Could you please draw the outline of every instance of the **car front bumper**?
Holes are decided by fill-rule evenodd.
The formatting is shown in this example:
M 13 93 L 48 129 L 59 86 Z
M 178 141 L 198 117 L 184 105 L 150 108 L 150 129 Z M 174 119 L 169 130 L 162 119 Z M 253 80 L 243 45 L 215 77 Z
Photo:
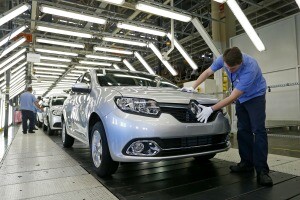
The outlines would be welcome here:
M 62 129 L 61 126 L 61 116 L 51 115 L 50 126 L 51 129 L 54 130 L 58 130 Z
M 216 153 L 228 150 L 230 148 L 230 144 L 228 135 L 230 131 L 229 117 L 220 113 L 216 116 L 215 120 L 209 123 L 183 123 L 178 121 L 171 114 L 162 113 L 159 118 L 149 117 L 125 113 L 117 109 L 104 118 L 103 122 L 106 132 L 108 142 L 112 159 L 121 162 L 147 162 L 181 158 L 190 157 L 209 154 Z M 132 141 L 141 140 L 164 141 L 169 141 L 174 139 L 180 142 L 192 140 L 191 144 L 187 145 L 180 145 L 175 148 L 166 148 L 161 146 L 161 143 L 158 143 L 162 152 L 154 156 L 138 156 L 126 154 L 126 148 L 130 145 Z M 224 141 L 210 144 L 204 144 L 200 142 L 193 143 L 193 141 L 198 140 L 204 137 L 214 137 L 219 135 L 222 135 L 226 137 Z

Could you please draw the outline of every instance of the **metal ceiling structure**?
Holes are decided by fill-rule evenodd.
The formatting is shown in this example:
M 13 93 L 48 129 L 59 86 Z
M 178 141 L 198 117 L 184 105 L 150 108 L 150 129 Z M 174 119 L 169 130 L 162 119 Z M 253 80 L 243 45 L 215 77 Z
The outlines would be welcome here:
M 26 47 L 28 52 L 40 53 L 44 58 L 41 63 L 51 64 L 47 65 L 29 63 L 27 69 L 27 78 L 32 79 L 32 84 L 40 85 L 38 95 L 44 95 L 54 88 L 54 92 L 59 90 L 60 86 L 67 83 L 63 81 L 67 79 L 74 82 L 79 73 L 83 70 L 79 67 L 88 65 L 81 63 L 85 61 L 115 63 L 122 69 L 128 69 L 121 60 L 126 58 L 137 70 L 146 71 L 145 69 L 133 54 L 125 54 L 95 51 L 95 46 L 112 48 L 117 50 L 138 51 L 155 72 L 179 84 L 186 80 L 190 79 L 192 69 L 179 52 L 175 49 L 171 52 L 169 62 L 179 74 L 173 77 L 161 63 L 161 62 L 149 48 L 143 46 L 127 45 L 109 41 L 105 41 L 105 37 L 116 37 L 120 39 L 125 39 L 137 42 L 149 43 L 153 43 L 162 51 L 167 51 L 170 47 L 170 40 L 166 36 L 162 37 L 135 31 L 130 31 L 116 27 L 119 22 L 124 22 L 161 31 L 169 32 L 171 28 L 171 20 L 166 18 L 143 12 L 135 9 L 135 5 L 139 2 L 149 2 L 159 7 L 178 11 L 198 18 L 202 23 L 208 33 L 211 34 L 211 22 L 225 23 L 225 22 L 211 18 L 211 0 L 174 0 L 174 9 L 170 5 L 171 0 L 158 0 L 154 1 L 136 0 L 126 0 L 124 4 L 120 5 L 111 4 L 103 1 L 89 0 L 47 0 L 29 1 L 13 0 L 11 6 L 14 7 L 27 2 L 32 8 L 14 19 L 10 25 L 1 26 L 0 39 L 17 27 L 24 25 L 28 26 L 24 33 L 32 34 L 32 42 L 28 42 L 21 45 L 22 47 Z M 283 18 L 299 12 L 299 8 L 294 0 L 237 0 L 237 1 L 253 26 L 257 28 Z M 209 48 L 191 22 L 188 23 L 175 20 L 174 29 L 176 38 L 192 58 L 198 66 L 198 72 L 200 73 L 210 65 L 212 61 L 212 53 Z M 66 17 L 59 16 L 43 12 L 42 6 L 47 6 L 64 10 L 101 18 L 107 20 L 106 24 L 93 23 L 74 18 L 73 14 Z M 56 34 L 51 28 L 87 34 L 82 36 Z M 97 59 L 89 57 L 86 55 L 108 56 L 122 58 L 113 61 Z M 73 53 L 75 56 L 57 54 L 41 52 L 41 49 L 53 50 L 57 51 Z M 67 42 L 63 45 L 57 45 L 55 42 L 47 45 L 44 39 Z M 236 24 L 236 35 L 245 32 L 237 21 Z M 69 62 L 55 61 L 45 58 L 50 57 L 68 59 Z M 3 74 L 0 77 L 0 85 L 4 83 Z M 79 46 L 69 47 L 70 44 L 80 44 Z M 1 3 L 8 7 L 8 0 L 6 4 L 3 0 Z M 0 59 L 0 63 L 6 58 L 12 54 Z M 53 78 L 45 77 L 52 74 Z M 0 50 L 2 52 L 5 48 L 2 46 Z M 17 68 L 18 64 L 12 68 L 13 69 Z M 43 86 L 39 83 L 42 79 Z M 38 76 L 39 81 L 35 80 Z M 66 67 L 58 66 L 62 65 Z

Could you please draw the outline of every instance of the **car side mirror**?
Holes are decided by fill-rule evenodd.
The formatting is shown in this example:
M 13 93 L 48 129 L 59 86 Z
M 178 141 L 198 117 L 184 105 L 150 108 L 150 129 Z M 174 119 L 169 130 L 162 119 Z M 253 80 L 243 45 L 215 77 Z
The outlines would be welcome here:
M 72 86 L 72 90 L 73 92 L 84 93 L 90 93 L 91 90 L 89 85 L 85 83 L 77 83 Z

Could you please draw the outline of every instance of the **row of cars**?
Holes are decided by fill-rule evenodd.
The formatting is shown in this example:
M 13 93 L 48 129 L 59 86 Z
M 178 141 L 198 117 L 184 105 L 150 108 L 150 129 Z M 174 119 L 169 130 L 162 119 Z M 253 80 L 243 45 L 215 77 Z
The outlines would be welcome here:
M 206 160 L 214 157 L 216 153 L 225 151 L 230 148 L 229 135 L 230 131 L 229 116 L 224 110 L 217 110 L 210 116 L 207 123 L 198 122 L 196 116 L 200 108 L 198 104 L 209 106 L 219 101 L 212 96 L 196 93 L 189 93 L 183 92 L 175 85 L 169 81 L 159 76 L 140 72 L 133 72 L 121 70 L 103 69 L 90 70 L 80 76 L 72 88 L 67 98 L 63 97 L 50 97 L 43 123 L 49 133 L 61 125 L 62 131 L 62 143 L 65 148 L 71 148 L 75 139 L 84 143 L 89 147 L 95 171 L 100 177 L 109 176 L 116 172 L 120 162 L 155 162 L 163 160 L 193 157 L 197 160 Z

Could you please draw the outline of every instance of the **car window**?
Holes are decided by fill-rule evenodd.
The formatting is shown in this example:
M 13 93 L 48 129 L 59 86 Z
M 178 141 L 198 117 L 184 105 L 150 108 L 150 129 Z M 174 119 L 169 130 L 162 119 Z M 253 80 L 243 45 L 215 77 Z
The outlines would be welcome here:
M 91 81 L 91 77 L 89 73 L 86 73 L 83 77 L 81 81 L 81 83 L 84 83 L 90 85 Z
M 64 102 L 67 97 L 53 97 L 52 101 L 51 102 L 52 106 L 61 105 L 63 105 Z
M 105 70 L 96 70 L 98 81 L 101 87 L 102 86 L 136 86 L 157 87 L 167 87 L 178 88 L 177 86 L 168 80 L 162 77 L 152 75 L 148 74 L 132 72 L 123 71 Z

